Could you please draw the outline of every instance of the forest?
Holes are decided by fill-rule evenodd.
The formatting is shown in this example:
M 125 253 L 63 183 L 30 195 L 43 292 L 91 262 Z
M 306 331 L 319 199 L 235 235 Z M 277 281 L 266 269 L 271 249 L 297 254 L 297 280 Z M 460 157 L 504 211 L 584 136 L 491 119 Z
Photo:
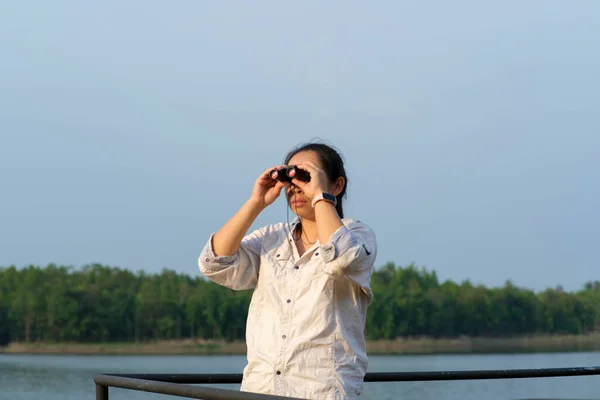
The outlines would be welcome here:
M 200 273 L 182 274 L 166 269 L 154 274 L 97 264 L 88 265 L 78 268 L 50 264 L 44 267 L 32 265 L 21 268 L 0 267 L 0 346 L 12 342 L 139 342 L 169 339 L 199 338 L 206 339 L 243 340 L 251 291 L 232 291 L 204 279 Z M 368 311 L 366 333 L 369 340 L 415 337 L 441 338 L 472 337 L 509 337 L 544 334 L 584 334 L 600 331 L 600 281 L 591 281 L 575 292 L 567 292 L 559 287 L 537 292 L 516 286 L 510 280 L 501 287 L 490 288 L 468 282 L 439 281 L 435 272 L 412 264 L 402 267 L 389 263 L 376 269 L 372 278 L 374 300 Z

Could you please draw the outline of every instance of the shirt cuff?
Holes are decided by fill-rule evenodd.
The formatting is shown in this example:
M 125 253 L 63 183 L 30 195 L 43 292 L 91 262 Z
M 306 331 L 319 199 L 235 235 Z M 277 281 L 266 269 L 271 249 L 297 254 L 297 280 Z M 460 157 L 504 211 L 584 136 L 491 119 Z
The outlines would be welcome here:
M 352 247 L 352 235 L 349 229 L 344 224 L 334 232 L 327 243 L 321 245 L 321 255 L 324 262 L 327 263 L 331 262 L 342 254 L 343 254 Z
M 228 266 L 234 263 L 236 258 L 237 254 L 229 255 L 225 255 L 219 256 L 215 255 L 213 245 L 212 245 L 214 234 L 211 235 L 202 252 L 200 256 L 200 263 L 208 270 L 220 269 L 224 267 Z

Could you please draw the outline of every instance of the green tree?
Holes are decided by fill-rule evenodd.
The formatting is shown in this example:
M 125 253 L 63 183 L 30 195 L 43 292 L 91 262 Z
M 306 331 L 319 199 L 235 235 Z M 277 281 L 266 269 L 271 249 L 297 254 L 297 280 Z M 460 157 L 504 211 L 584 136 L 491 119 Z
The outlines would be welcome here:
M 204 279 L 199 274 L 191 276 L 164 269 L 159 274 L 135 273 L 124 269 L 96 264 L 76 268 L 50 264 L 45 267 L 30 265 L 20 268 L 13 266 L 0 268 L 0 345 L 13 341 L 75 341 L 79 342 L 142 341 L 187 338 L 241 340 L 245 337 L 246 321 L 252 291 L 232 291 Z M 575 334 L 600 332 L 600 281 L 589 281 L 580 291 L 569 293 L 558 287 L 538 292 L 518 287 L 508 280 L 502 287 L 489 288 L 466 281 L 459 283 L 448 281 L 440 283 L 436 273 L 411 264 L 403 267 L 388 263 L 374 271 L 371 282 L 374 300 L 368 310 L 366 333 L 370 340 L 421 336 L 449 338 L 465 335 L 473 337 L 503 337 L 534 334 Z

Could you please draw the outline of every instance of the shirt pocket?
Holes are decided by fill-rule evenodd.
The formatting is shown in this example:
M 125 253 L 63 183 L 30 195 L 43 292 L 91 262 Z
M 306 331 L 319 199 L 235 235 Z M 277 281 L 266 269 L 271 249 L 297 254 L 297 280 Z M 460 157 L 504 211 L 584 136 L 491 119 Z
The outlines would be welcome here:
M 308 278 L 307 283 L 316 279 L 322 279 L 329 280 L 328 276 L 325 272 L 325 263 L 321 255 L 321 249 L 317 248 L 313 253 L 306 263 L 304 267 L 306 274 Z
M 283 278 L 287 269 L 290 268 L 293 258 L 293 253 L 290 244 L 286 241 L 281 241 L 275 242 L 273 243 L 265 243 L 261 250 L 261 274 L 262 274 L 271 278 Z

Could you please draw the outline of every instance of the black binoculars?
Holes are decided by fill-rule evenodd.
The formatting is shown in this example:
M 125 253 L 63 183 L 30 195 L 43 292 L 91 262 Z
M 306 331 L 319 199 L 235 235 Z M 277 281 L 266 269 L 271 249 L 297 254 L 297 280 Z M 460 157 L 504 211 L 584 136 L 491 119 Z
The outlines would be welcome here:
M 292 165 L 279 169 L 275 169 L 271 170 L 270 175 L 271 178 L 282 182 L 291 182 L 293 178 L 306 182 L 310 182 L 310 175 L 307 171 Z

